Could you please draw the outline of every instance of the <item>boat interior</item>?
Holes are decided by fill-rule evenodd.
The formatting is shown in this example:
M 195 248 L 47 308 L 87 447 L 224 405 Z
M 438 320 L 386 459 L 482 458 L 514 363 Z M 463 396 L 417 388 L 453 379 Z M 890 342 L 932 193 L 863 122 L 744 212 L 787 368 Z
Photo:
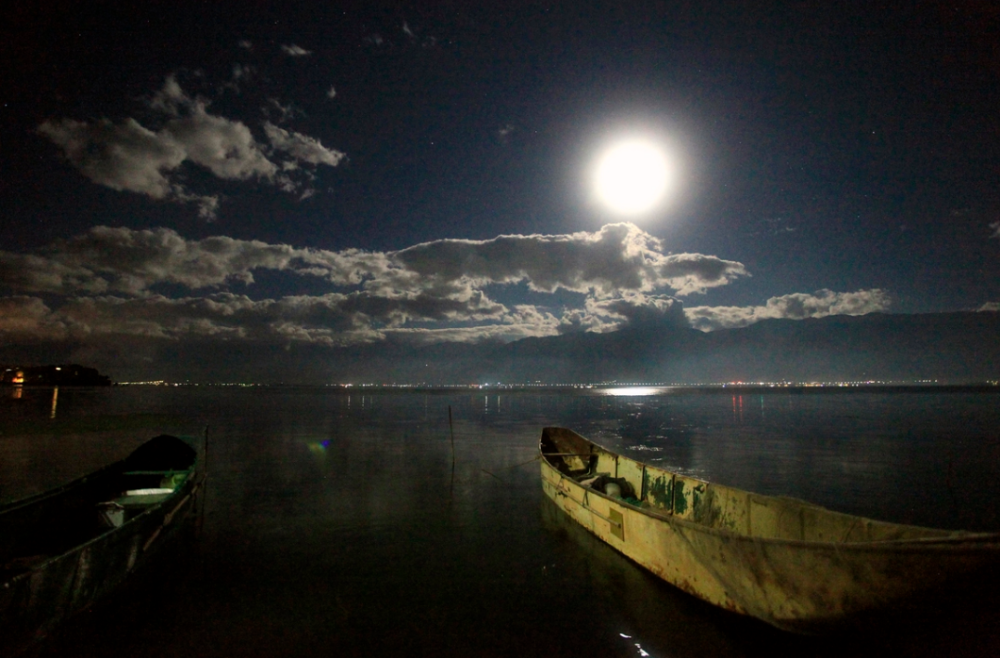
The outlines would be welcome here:
M 142 445 L 126 459 L 54 490 L 0 507 L 0 583 L 20 573 L 118 527 L 169 497 L 192 476 L 196 452 L 176 437 L 157 437 Z
M 549 427 L 543 430 L 540 445 L 542 457 L 547 464 L 578 485 L 654 516 L 669 519 L 681 519 L 717 530 L 760 539 L 833 543 L 863 543 L 940 538 L 966 533 L 883 522 L 833 511 L 798 499 L 757 494 L 683 475 L 639 462 L 614 453 L 565 428 Z

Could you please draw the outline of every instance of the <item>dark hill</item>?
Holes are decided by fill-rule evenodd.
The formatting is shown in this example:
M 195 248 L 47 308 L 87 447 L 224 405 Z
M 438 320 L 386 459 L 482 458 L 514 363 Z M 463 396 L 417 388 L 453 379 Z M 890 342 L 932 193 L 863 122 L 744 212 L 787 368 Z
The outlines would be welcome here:
M 627 381 L 704 383 L 731 381 L 779 381 L 936 380 L 954 383 L 1000 379 L 1000 313 L 946 313 L 948 314 L 839 316 L 802 320 L 764 320 L 748 327 L 707 333 L 676 326 L 642 326 L 605 334 L 581 333 L 523 340 L 507 344 L 440 344 L 413 351 L 402 346 L 376 345 L 337 354 L 338 370 L 351 376 L 333 380 L 415 383 L 539 382 L 552 383 Z

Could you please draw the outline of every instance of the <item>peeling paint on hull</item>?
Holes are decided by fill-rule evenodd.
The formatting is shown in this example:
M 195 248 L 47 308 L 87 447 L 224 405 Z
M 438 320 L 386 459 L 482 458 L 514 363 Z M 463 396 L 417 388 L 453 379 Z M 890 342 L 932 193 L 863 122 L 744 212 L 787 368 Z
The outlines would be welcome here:
M 839 513 L 796 499 L 764 496 L 675 474 L 617 455 L 564 428 L 544 428 L 540 443 L 543 492 L 564 512 L 603 541 L 668 582 L 708 602 L 794 632 L 822 633 L 886 611 L 907 609 L 957 587 L 987 579 L 994 583 L 1000 571 L 1000 533 L 969 533 L 895 524 Z M 625 478 L 640 495 L 637 505 L 605 494 L 599 489 L 600 478 Z

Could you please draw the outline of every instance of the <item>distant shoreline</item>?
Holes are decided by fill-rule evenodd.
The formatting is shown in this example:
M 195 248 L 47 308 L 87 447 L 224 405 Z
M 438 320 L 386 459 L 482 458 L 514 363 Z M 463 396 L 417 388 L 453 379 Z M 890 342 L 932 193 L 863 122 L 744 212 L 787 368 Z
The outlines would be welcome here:
M 542 384 L 442 385 L 419 384 L 414 385 L 376 384 L 353 385 L 333 384 L 244 383 L 142 382 L 138 383 L 120 383 L 115 386 L 209 387 L 214 388 L 245 388 L 319 390 L 344 394 L 366 394 L 417 393 L 438 394 L 461 393 L 574 393 L 586 395 L 602 395 L 626 397 L 657 396 L 685 393 L 706 394 L 834 394 L 871 392 L 886 393 L 1000 393 L 1000 382 L 984 382 L 961 384 L 846 384 L 836 383 L 814 384 L 567 384 Z
M 0 365 L 0 385 L 16 387 L 23 386 L 110 386 L 112 383 L 110 378 L 99 373 L 97 369 L 74 364 L 62 364 L 31 366 L 16 364 Z

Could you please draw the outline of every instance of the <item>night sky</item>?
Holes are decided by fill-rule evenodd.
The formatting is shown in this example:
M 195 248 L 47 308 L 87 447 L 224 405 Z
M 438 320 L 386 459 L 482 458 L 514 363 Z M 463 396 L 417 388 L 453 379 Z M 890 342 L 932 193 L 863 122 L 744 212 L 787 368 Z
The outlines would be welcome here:
M 155 376 L 158 346 L 175 349 L 189 341 L 261 348 L 516 339 L 581 331 L 607 332 L 653 318 L 706 330 L 745 326 L 763 318 L 802 318 L 846 314 L 998 310 L 1000 297 L 1000 10 L 988 3 L 927 3 L 903 8 L 873 4 L 577 2 L 235 3 L 19 3 L 0 27 L 0 361 L 21 358 L 44 347 L 56 358 L 101 363 L 104 354 L 142 342 L 142 366 Z M 594 193 L 599 156 L 623 140 L 638 140 L 662 153 L 669 170 L 664 198 L 645 213 L 619 214 Z

